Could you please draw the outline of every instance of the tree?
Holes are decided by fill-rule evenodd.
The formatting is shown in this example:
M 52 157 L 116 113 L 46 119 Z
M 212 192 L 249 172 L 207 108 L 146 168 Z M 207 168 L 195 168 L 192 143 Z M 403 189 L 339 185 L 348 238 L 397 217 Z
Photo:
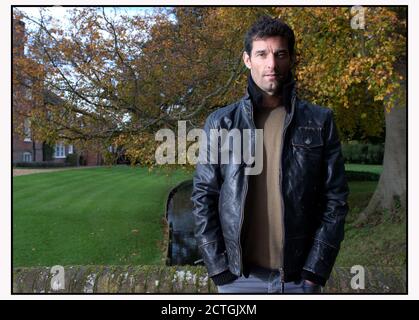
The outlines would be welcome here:
M 365 7 L 352 12 L 350 7 L 314 8 L 279 8 L 276 13 L 293 27 L 297 38 L 298 64 L 296 74 L 299 80 L 302 95 L 313 101 L 333 108 L 343 137 L 349 138 L 357 130 L 361 130 L 367 135 L 379 134 L 383 127 L 382 120 L 385 116 L 386 137 L 385 142 L 384 167 L 376 190 L 367 208 L 361 213 L 358 222 L 362 223 L 373 212 L 405 207 L 406 203 L 406 95 L 405 81 L 406 75 L 406 8 L 374 7 Z M 351 29 L 351 22 L 365 9 L 365 29 Z
M 237 34 L 242 34 L 259 13 L 268 9 L 236 8 L 182 8 L 178 7 L 161 10 L 150 16 L 112 16 L 102 8 L 76 8 L 69 13 L 70 25 L 65 28 L 46 11 L 41 9 L 41 19 L 25 16 L 17 11 L 15 13 L 36 26 L 35 30 L 28 33 L 28 58 L 42 66 L 43 87 L 61 98 L 63 102 L 59 108 L 47 104 L 31 112 L 34 135 L 46 140 L 66 139 L 77 145 L 95 145 L 105 149 L 110 145 L 124 146 L 134 162 L 139 161 L 151 165 L 154 159 L 154 133 L 161 127 L 176 128 L 178 120 L 188 120 L 191 127 L 200 126 L 210 110 L 227 103 L 233 97 L 242 95 L 245 69 L 241 62 L 242 38 L 237 38 Z M 16 70 L 27 70 L 28 63 L 17 58 L 13 63 L 21 67 Z

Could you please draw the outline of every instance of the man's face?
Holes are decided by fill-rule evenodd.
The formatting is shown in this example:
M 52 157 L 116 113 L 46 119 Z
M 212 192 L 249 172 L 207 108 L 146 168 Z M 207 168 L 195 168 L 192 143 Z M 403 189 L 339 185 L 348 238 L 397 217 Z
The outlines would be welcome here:
M 252 78 L 258 87 L 268 95 L 274 95 L 280 92 L 292 65 L 292 60 L 288 48 L 288 42 L 286 38 L 279 36 L 253 40 L 252 46 L 251 57 L 245 51 L 243 54 L 243 59 L 246 66 L 250 69 Z

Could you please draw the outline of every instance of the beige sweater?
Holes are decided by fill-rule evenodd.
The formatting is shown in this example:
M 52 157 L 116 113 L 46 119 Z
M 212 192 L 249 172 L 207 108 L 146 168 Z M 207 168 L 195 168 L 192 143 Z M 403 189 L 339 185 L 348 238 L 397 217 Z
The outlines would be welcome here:
M 258 175 L 250 175 L 248 192 L 246 197 L 245 216 L 243 226 L 243 251 L 245 263 L 271 269 L 277 269 L 283 266 L 283 239 L 284 231 L 282 205 L 282 196 L 280 186 L 281 164 L 280 164 L 282 145 L 282 135 L 286 111 L 284 107 L 279 107 L 275 108 L 255 108 L 254 117 L 256 128 L 263 129 L 263 171 Z

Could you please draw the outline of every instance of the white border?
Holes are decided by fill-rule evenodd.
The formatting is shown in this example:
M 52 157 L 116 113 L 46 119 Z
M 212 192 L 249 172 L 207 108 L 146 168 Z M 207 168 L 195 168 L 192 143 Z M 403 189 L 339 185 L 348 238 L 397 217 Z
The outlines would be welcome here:
M 334 300 L 349 299 L 354 300 L 361 299 L 365 300 L 380 299 L 384 300 L 393 299 L 419 299 L 419 276 L 417 272 L 419 266 L 416 247 L 419 242 L 418 221 L 418 198 L 413 193 L 419 179 L 418 168 L 413 165 L 418 163 L 418 152 L 415 146 L 415 138 L 419 135 L 417 122 L 419 121 L 418 112 L 414 102 L 419 101 L 418 90 L 413 90 L 419 86 L 417 77 L 418 63 L 414 57 L 418 55 L 418 38 L 412 30 L 419 30 L 418 21 L 412 18 L 419 15 L 418 8 L 419 4 L 413 0 L 406 1 L 376 1 L 368 0 L 361 3 L 356 1 L 333 1 L 327 0 L 321 1 L 296 1 L 292 0 L 274 1 L 258 1 L 257 5 L 409 5 L 409 62 L 409 94 L 408 98 L 409 108 L 408 112 L 409 138 L 408 176 L 409 180 L 408 205 L 409 218 L 408 235 L 408 265 L 409 269 L 408 282 L 409 295 L 342 295 L 296 296 L 240 295 L 118 295 L 28 295 L 22 296 L 10 295 L 11 285 L 11 275 L 10 271 L 11 263 L 11 222 L 10 218 L 11 206 L 11 188 L 10 180 L 11 176 L 10 131 L 11 122 L 10 93 L 10 21 L 11 5 L 76 5 L 76 3 L 68 1 L 50 1 L 46 0 L 32 1 L 18 1 L 2 0 L 0 6 L 0 30 L 4 30 L 1 36 L 2 44 L 0 56 L 3 75 L 0 79 L 0 86 L 2 101 L 1 106 L 2 112 L 0 128 L 1 132 L 0 150 L 7 150 L 6 156 L 0 157 L 1 168 L 0 173 L 1 188 L 0 243 L 0 299 L 26 300 L 30 299 L 45 300 L 66 300 L 81 299 L 104 300 L 223 300 L 231 299 L 244 300 L 276 300 L 285 299 L 308 300 Z M 187 5 L 255 5 L 255 1 L 248 0 L 242 1 L 222 1 L 216 0 L 208 1 L 190 0 Z M 107 0 L 91 1 L 78 1 L 79 4 L 88 5 L 119 5 L 113 0 Z M 155 1 L 149 0 L 143 3 L 149 6 L 155 5 L 168 6 L 173 4 L 186 5 L 180 1 Z M 123 5 L 143 5 L 142 1 L 124 0 Z

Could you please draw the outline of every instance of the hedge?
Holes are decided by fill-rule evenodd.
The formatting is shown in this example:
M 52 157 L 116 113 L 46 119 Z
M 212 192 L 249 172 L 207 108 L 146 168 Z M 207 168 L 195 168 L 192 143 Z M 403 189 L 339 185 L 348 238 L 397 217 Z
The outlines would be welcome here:
M 372 164 L 382 164 L 384 153 L 384 144 L 370 144 L 354 143 L 349 144 L 342 144 L 342 151 L 345 162 L 346 163 Z

